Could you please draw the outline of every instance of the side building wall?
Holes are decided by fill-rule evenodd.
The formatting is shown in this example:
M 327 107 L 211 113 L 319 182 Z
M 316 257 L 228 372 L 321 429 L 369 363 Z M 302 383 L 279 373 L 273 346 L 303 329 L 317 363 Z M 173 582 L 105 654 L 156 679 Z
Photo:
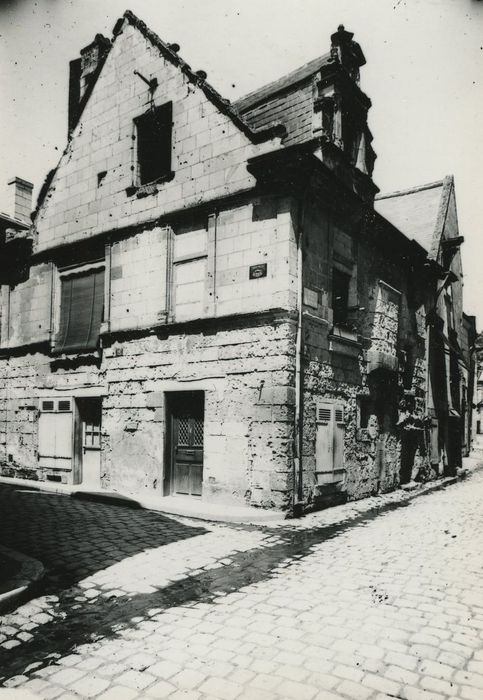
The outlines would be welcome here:
M 410 272 L 396 255 L 365 230 L 363 237 L 353 225 L 334 221 L 320 208 L 314 208 L 305 225 L 304 321 L 304 416 L 303 479 L 305 498 L 316 507 L 345 494 L 348 499 L 362 498 L 378 491 L 394 489 L 404 478 L 402 470 L 409 463 L 409 478 L 416 475 L 422 462 L 423 441 L 420 435 L 409 444 L 407 436 L 397 424 L 405 401 L 411 404 L 410 409 L 423 412 L 425 401 L 425 332 L 424 291 L 417 295 L 410 290 Z M 334 299 L 333 280 L 334 270 L 343 272 L 348 278 L 348 312 L 346 324 L 334 324 Z M 319 406 L 333 407 L 332 426 L 320 420 Z

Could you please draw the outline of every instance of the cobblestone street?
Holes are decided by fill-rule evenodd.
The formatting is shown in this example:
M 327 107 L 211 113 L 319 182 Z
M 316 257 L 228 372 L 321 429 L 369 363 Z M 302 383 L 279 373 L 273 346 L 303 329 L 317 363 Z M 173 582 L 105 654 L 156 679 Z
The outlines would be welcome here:
M 480 700 L 483 696 L 483 472 L 478 470 L 457 484 L 416 497 L 400 492 L 341 506 L 292 522 L 262 526 L 208 524 L 115 505 L 91 502 L 4 485 L 0 486 L 1 543 L 43 561 L 48 573 L 36 597 L 0 619 L 0 670 L 3 686 L 30 691 L 43 698 L 152 698 L 244 700 L 353 698 L 357 700 L 400 698 L 407 700 L 438 700 L 447 697 Z

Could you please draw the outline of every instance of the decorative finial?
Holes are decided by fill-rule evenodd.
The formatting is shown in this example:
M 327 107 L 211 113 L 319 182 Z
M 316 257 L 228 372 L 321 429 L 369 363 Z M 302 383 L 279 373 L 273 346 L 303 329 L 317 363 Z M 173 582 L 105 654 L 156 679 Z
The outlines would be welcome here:
M 338 27 L 338 31 L 341 32 L 345 31 L 345 28 L 343 24 L 340 24 Z

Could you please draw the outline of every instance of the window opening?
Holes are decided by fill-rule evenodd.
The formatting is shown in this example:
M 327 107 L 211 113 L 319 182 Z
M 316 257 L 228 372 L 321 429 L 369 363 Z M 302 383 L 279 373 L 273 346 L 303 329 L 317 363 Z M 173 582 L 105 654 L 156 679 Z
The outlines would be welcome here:
M 156 181 L 171 174 L 172 128 L 172 103 L 168 103 L 153 109 L 135 119 L 137 138 L 138 184 L 142 185 Z

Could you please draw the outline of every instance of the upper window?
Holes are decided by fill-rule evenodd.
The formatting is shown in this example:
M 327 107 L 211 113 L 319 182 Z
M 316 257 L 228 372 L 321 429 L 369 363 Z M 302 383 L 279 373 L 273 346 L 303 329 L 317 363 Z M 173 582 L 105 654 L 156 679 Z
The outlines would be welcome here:
M 349 288 L 351 279 L 349 274 L 343 272 L 337 268 L 333 268 L 332 272 L 333 276 L 332 281 L 332 298 L 333 320 L 334 325 L 345 325 L 348 323 L 349 305 Z
M 173 313 L 175 321 L 181 321 L 203 317 L 205 304 L 205 292 L 207 276 L 207 231 L 204 227 L 177 233 L 174 238 L 173 255 Z
M 142 185 L 154 182 L 171 175 L 172 127 L 172 103 L 170 102 L 158 107 L 154 108 L 135 119 L 137 142 L 138 185 Z
M 66 352 L 74 352 L 97 349 L 99 343 L 100 329 L 103 320 L 104 298 L 104 278 L 105 272 L 103 262 L 60 273 L 60 313 L 59 328 L 55 346 L 56 350 Z

